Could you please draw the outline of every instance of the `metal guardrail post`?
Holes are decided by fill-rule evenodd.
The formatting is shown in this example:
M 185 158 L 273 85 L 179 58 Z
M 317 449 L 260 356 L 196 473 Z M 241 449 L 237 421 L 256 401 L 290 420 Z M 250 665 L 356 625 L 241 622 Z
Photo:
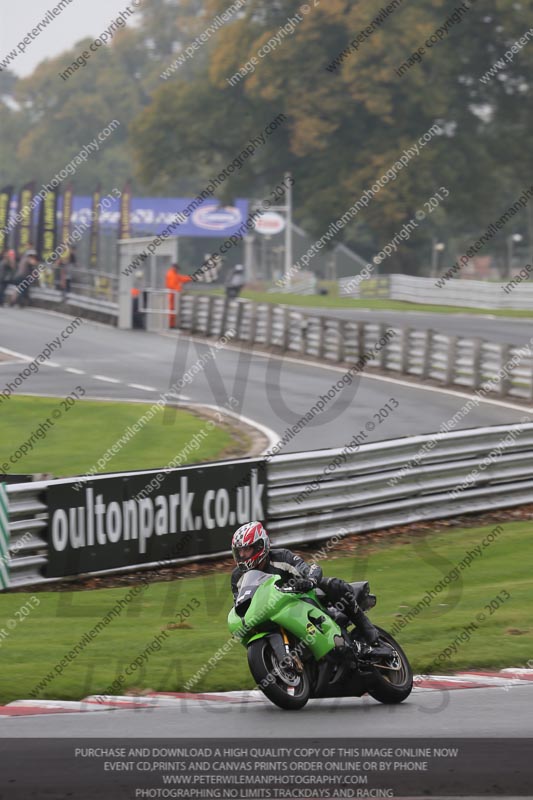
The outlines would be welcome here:
M 326 333 L 326 319 L 321 315 L 318 319 L 318 358 L 322 359 L 325 355 Z
M 302 319 L 300 326 L 300 351 L 301 355 L 307 355 L 307 346 L 308 345 L 307 336 L 309 325 L 309 318 L 305 316 Z
M 512 383 L 507 369 L 505 369 L 500 381 L 500 396 L 508 396 Z M 507 365 L 510 359 L 510 345 L 506 344 L 502 344 L 501 347 L 500 363 L 502 368 Z
M 455 378 L 456 357 L 457 349 L 457 336 L 451 336 L 448 341 L 445 384 L 448 385 L 453 385 Z
M 206 335 L 215 335 L 214 326 L 214 312 L 215 298 L 213 295 L 209 295 L 208 298 L 207 310 L 206 331 Z
M 180 291 L 177 296 L 175 304 L 176 328 L 177 329 L 181 328 L 181 323 L 183 316 L 183 306 L 186 301 L 186 295 Z M 171 318 L 169 314 L 168 319 Z M 168 304 L 168 298 L 167 300 L 167 306 Z
M 9 523 L 9 512 L 7 491 L 5 483 L 1 483 L 0 486 L 0 591 L 9 588 L 10 584 L 9 551 L 10 536 Z
M 225 301 L 224 297 L 217 296 L 213 298 L 213 319 L 212 334 L 221 337 L 223 333 L 223 310 Z
M 256 342 L 257 335 L 258 319 L 258 304 L 255 302 L 250 302 L 250 332 L 249 339 L 250 343 Z
M 411 329 L 408 327 L 402 329 L 401 348 L 401 357 L 400 361 L 402 374 L 408 374 L 409 370 L 410 353 L 409 350 Z
M 425 333 L 425 339 L 423 349 L 423 360 L 421 376 L 423 380 L 428 379 L 431 373 L 431 368 L 433 352 L 433 344 L 434 332 L 432 329 L 428 329 Z
M 200 296 L 194 293 L 191 297 L 192 304 L 191 319 L 191 333 L 195 333 L 198 329 L 198 317 Z
M 482 340 L 479 338 L 475 338 L 473 346 L 472 380 L 472 386 L 474 390 L 476 390 L 481 387 L 482 381 Z
M 341 363 L 345 361 L 345 353 L 346 331 L 346 320 L 339 320 L 337 326 L 337 361 Z
M 237 302 L 237 306 L 235 326 L 236 332 L 236 338 L 240 340 L 243 338 L 242 333 L 243 322 L 243 318 L 244 310 L 246 305 L 246 301 L 238 299 Z
M 283 311 L 283 319 L 282 326 L 283 324 L 282 343 L 282 348 L 283 352 L 287 352 L 290 348 L 290 337 L 291 321 L 290 317 L 291 313 L 290 308 L 284 306 Z
M 268 346 L 272 346 L 273 328 L 273 322 L 274 306 L 269 303 L 266 308 L 266 332 L 265 336 L 266 340 L 265 344 Z
M 357 358 L 356 360 L 358 363 L 365 353 L 365 322 L 357 322 Z
M 383 347 L 381 349 L 378 356 L 380 369 L 386 370 L 387 366 L 389 342 L 387 340 L 387 344 Z M 385 337 L 388 325 L 382 324 L 379 327 L 379 338 L 381 339 Z
M 224 335 L 226 331 L 229 306 L 230 301 L 226 296 L 224 299 L 224 304 L 222 313 L 221 318 L 221 325 L 220 336 Z

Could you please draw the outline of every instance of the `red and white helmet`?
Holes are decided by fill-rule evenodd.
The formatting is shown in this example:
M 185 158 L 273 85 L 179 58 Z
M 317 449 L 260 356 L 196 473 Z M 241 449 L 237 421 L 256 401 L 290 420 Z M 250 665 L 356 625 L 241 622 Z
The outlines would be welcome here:
M 232 538 L 232 551 L 235 562 L 239 566 L 241 570 L 246 571 L 254 569 L 261 569 L 267 559 L 270 549 L 270 540 L 268 535 L 262 524 L 256 520 L 243 525 L 237 529 Z

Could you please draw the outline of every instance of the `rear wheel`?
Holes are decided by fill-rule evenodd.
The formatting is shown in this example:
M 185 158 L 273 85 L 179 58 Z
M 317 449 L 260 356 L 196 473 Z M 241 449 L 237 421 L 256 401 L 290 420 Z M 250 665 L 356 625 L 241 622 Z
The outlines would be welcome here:
M 393 637 L 381 628 L 377 628 L 379 632 L 379 644 L 390 650 L 390 656 L 385 656 L 374 664 L 375 677 L 372 688 L 367 691 L 372 697 L 382 703 L 389 704 L 397 704 L 406 699 L 411 694 L 413 683 L 413 674 L 408 660 L 403 650 Z
M 310 696 L 310 682 L 304 666 L 300 671 L 297 666 L 280 663 L 267 637 L 253 641 L 248 648 L 248 662 L 251 673 L 259 688 L 272 703 L 285 710 L 297 710 L 305 706 Z

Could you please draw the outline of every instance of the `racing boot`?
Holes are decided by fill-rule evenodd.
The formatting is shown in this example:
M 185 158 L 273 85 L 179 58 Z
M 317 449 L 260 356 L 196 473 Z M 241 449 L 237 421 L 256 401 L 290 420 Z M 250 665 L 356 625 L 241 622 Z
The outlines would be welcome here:
M 376 660 L 391 656 L 391 650 L 389 645 L 379 643 L 379 632 L 366 615 L 360 608 L 356 607 L 356 611 L 349 614 L 351 621 L 355 624 L 357 632 L 361 633 L 365 641 L 361 643 L 356 640 L 353 643 L 353 649 L 355 654 L 364 660 L 368 660 L 372 663 Z
M 365 641 L 362 645 L 357 641 L 352 644 L 353 654 L 357 656 L 366 655 L 372 651 L 372 646 L 376 644 L 379 637 L 379 633 L 362 610 L 358 606 L 355 594 L 351 586 L 342 579 L 332 578 L 326 578 L 321 581 L 320 588 L 325 592 L 328 599 L 334 606 L 337 611 L 343 613 L 362 635 Z
M 359 632 L 363 635 L 366 643 L 371 647 L 377 644 L 379 637 L 379 633 L 378 631 L 363 611 L 358 606 L 356 611 L 349 611 L 348 615 L 350 619 L 354 624 Z

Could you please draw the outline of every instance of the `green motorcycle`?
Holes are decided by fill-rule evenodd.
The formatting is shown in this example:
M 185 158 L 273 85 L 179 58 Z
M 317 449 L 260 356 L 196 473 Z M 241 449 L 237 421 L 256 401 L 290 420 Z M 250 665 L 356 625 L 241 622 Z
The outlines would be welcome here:
M 360 696 L 367 693 L 380 702 L 391 704 L 403 702 L 411 693 L 413 681 L 412 671 L 405 653 L 389 633 L 378 627 L 379 639 L 377 646 L 369 648 L 343 613 L 326 605 L 325 594 L 319 589 L 309 589 L 305 581 L 292 581 L 283 586 L 281 577 L 250 569 L 244 576 L 235 604 L 228 617 L 229 630 L 247 649 L 249 668 L 258 687 L 271 702 L 283 709 L 294 710 L 302 708 L 310 698 Z M 351 583 L 359 607 L 364 611 L 376 606 L 376 597 L 370 593 L 368 581 Z

